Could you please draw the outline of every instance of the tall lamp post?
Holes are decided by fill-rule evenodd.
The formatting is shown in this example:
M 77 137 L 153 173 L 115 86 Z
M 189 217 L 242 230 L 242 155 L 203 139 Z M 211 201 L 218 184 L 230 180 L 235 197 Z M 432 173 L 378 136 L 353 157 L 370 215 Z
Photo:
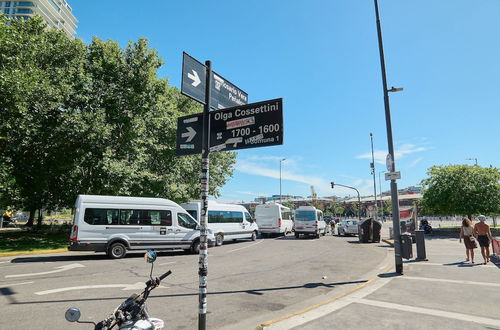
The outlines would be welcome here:
M 281 172 L 282 162 L 286 160 L 286 158 L 281 158 L 279 162 L 280 166 L 279 165 L 280 171 L 280 204 L 282 204 L 282 191 L 281 176 Z
M 385 171 L 380 171 L 378 172 L 379 182 L 379 194 L 380 208 L 382 211 L 382 217 L 385 222 L 384 208 L 383 206 L 382 195 L 382 191 L 381 178 L 380 174 L 383 173 L 387 172 Z
M 385 64 L 380 20 L 379 15 L 378 0 L 374 0 L 376 16 L 376 21 L 379 49 L 379 53 L 381 66 L 384 100 L 386 125 L 387 131 L 388 148 L 390 160 L 388 167 L 392 173 L 396 171 L 394 150 L 392 132 L 391 116 L 390 109 L 388 92 L 395 92 L 403 90 L 402 88 L 396 88 L 392 87 L 389 91 L 387 85 Z M 399 205 L 397 183 L 394 178 L 390 183 L 391 189 L 392 208 L 393 220 L 394 243 L 395 261 L 395 271 L 399 274 L 403 274 L 403 264 L 401 252 L 401 245 L 399 213 Z

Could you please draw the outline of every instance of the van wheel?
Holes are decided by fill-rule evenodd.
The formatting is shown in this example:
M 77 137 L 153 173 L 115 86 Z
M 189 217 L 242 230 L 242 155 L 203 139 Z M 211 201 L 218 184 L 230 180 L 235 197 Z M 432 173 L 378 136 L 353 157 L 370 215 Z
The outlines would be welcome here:
M 256 233 L 257 232 L 253 231 L 251 237 L 251 241 L 255 241 L 257 237 Z
M 124 245 L 121 243 L 113 243 L 108 250 L 108 255 L 110 258 L 117 259 L 123 258 L 126 254 L 127 251 L 125 245 Z
M 297 240 L 300 236 L 301 235 L 297 232 L 295 232 L 295 237 Z
M 220 246 L 223 245 L 223 235 L 219 233 L 219 234 L 216 235 L 215 240 L 215 244 L 216 246 Z
M 326 228 L 325 228 L 322 234 L 322 236 L 325 236 L 326 234 Z
M 190 249 L 193 254 L 199 254 L 200 250 L 200 242 L 197 240 L 192 243 L 191 249 Z

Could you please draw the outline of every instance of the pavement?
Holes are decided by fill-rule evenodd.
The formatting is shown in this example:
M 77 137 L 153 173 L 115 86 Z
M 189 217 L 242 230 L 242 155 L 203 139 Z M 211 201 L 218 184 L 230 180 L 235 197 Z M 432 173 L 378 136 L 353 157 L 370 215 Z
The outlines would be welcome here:
M 403 275 L 394 274 L 394 256 L 386 269 L 373 277 L 367 282 L 348 292 L 318 304 L 260 324 L 257 328 L 269 330 L 282 329 L 304 329 L 308 330 L 323 329 L 433 329 L 500 329 L 500 260 L 494 258 L 486 265 L 481 264 L 483 260 L 479 248 L 475 250 L 475 265 L 465 261 L 465 246 L 455 238 L 440 238 L 432 237 L 425 240 L 428 261 L 419 261 L 411 260 L 405 261 Z

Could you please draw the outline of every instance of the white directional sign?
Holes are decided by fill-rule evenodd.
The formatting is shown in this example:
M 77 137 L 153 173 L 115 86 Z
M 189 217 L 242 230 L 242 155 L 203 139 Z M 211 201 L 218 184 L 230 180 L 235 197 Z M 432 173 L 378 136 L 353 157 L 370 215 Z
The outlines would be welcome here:
M 181 93 L 205 105 L 206 66 L 189 55 L 184 52 L 183 57 Z M 248 104 L 248 94 L 243 91 L 226 79 L 215 72 L 212 72 L 211 79 L 211 97 L 210 104 L 212 109 L 221 109 Z
M 385 180 L 387 181 L 400 179 L 401 177 L 401 173 L 398 171 L 394 172 L 389 172 L 385 173 Z
M 202 125 L 203 113 L 182 117 L 178 118 L 176 146 L 176 155 L 184 155 L 197 154 L 201 153 L 202 147 L 202 135 L 203 123 Z

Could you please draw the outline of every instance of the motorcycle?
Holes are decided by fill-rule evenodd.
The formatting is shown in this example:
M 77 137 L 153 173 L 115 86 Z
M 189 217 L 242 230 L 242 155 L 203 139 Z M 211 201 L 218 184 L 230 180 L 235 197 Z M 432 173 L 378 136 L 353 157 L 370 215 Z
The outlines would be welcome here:
M 150 279 L 145 283 L 146 287 L 143 292 L 138 295 L 133 294 L 118 306 L 109 317 L 97 323 L 89 321 L 79 321 L 81 314 L 79 309 L 75 307 L 71 307 L 66 311 L 65 316 L 66 320 L 71 322 L 94 324 L 94 330 L 107 330 L 115 328 L 122 330 L 162 330 L 164 326 L 163 320 L 156 318 L 150 317 L 147 311 L 146 301 L 152 290 L 160 285 L 161 281 L 172 273 L 170 270 L 159 277 L 155 278 L 152 277 L 154 262 L 157 256 L 153 250 L 148 250 L 144 257 L 147 262 L 151 264 Z

